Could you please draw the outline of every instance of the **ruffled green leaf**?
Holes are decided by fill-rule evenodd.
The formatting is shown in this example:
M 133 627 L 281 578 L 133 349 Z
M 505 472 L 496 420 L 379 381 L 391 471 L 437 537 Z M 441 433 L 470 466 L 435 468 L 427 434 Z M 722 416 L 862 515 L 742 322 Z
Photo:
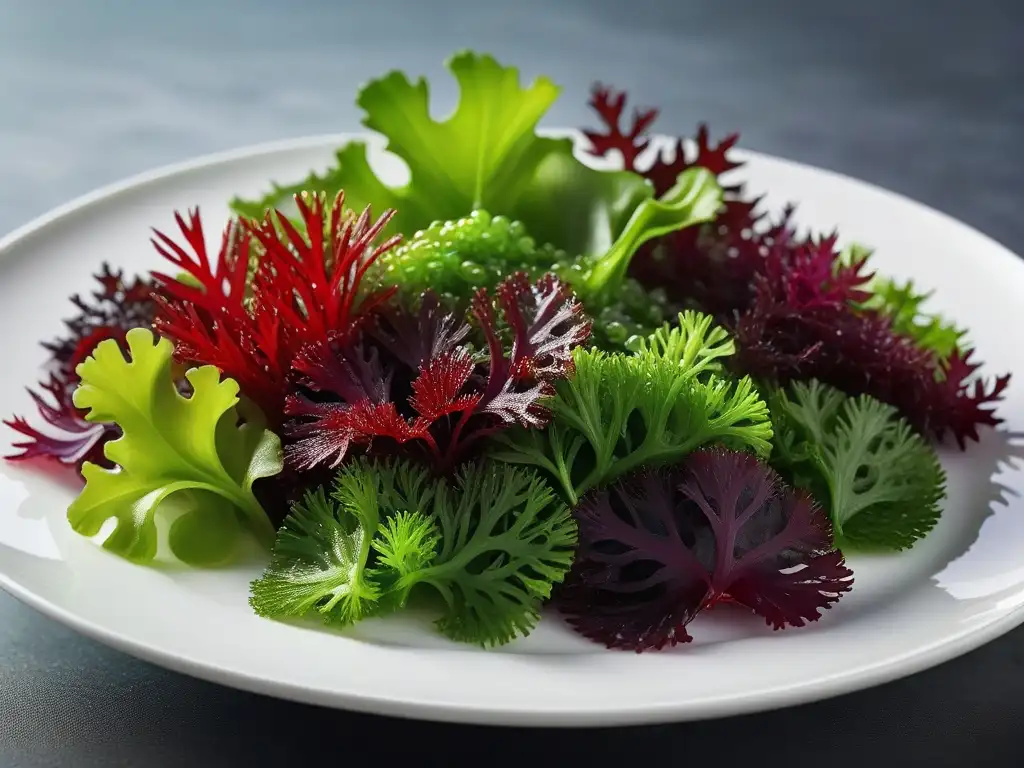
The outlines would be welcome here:
M 538 622 L 542 603 L 550 597 L 553 584 L 561 582 L 571 565 L 578 533 L 569 509 L 559 500 L 547 483 L 535 473 L 508 466 L 487 464 L 463 470 L 454 488 L 442 486 L 434 500 L 433 517 L 440 532 L 438 552 L 432 564 L 399 579 L 395 588 L 405 591 L 417 584 L 430 585 L 441 595 L 448 609 L 436 624 L 442 633 L 457 641 L 489 646 L 503 644 L 530 633 Z
M 390 186 L 377 177 L 369 163 L 366 142 L 354 141 L 338 150 L 336 166 L 322 175 L 314 174 L 296 184 L 275 187 L 265 198 L 253 201 L 234 200 L 233 209 L 244 216 L 261 218 L 268 207 L 282 208 L 297 192 L 324 192 L 332 196 L 344 189 L 348 206 L 357 211 L 370 204 L 378 210 L 397 209 L 387 233 L 411 235 L 437 221 L 456 220 L 480 208 L 521 221 L 533 237 L 574 253 L 607 251 L 641 201 L 651 196 L 651 188 L 640 176 L 626 172 L 596 172 L 574 158 L 572 140 L 537 136 L 537 124 L 559 95 L 559 88 L 547 78 L 539 78 L 527 88 L 520 86 L 518 69 L 500 65 L 493 57 L 462 51 L 446 63 L 458 84 L 460 95 L 455 112 L 440 122 L 430 116 L 428 83 L 422 78 L 412 83 L 404 73 L 393 71 L 365 85 L 357 96 L 357 103 L 366 113 L 362 124 L 387 138 L 386 149 L 406 163 L 410 178 L 405 186 Z
M 320 612 L 325 622 L 337 626 L 347 626 L 382 610 L 378 603 L 383 591 L 369 573 L 375 537 L 387 515 L 396 510 L 412 512 L 428 507 L 435 491 L 424 470 L 404 464 L 375 469 L 363 460 L 346 466 L 336 476 L 329 496 L 322 487 L 308 492 L 301 503 L 295 505 L 279 531 L 271 562 L 262 576 L 251 584 L 250 604 L 259 615 L 275 618 L 301 617 L 312 611 Z
M 250 603 L 260 615 L 277 618 L 296 617 L 318 611 L 331 625 L 344 626 L 403 607 L 415 592 L 429 587 L 439 595 L 445 611 L 436 624 L 445 635 L 457 641 L 493 646 L 530 633 L 539 618 L 541 605 L 571 566 L 577 530 L 569 510 L 536 473 L 494 464 L 465 468 L 453 486 L 443 479 L 431 480 L 406 464 L 377 464 L 361 459 L 340 471 L 330 499 L 322 491 L 312 492 L 293 510 L 280 533 L 272 562 L 263 576 L 252 584 Z
M 933 529 L 941 514 L 941 502 L 945 496 L 945 473 L 933 448 L 890 406 L 867 396 L 849 397 L 816 381 L 792 383 L 784 392 L 774 392 L 769 399 L 778 437 L 771 463 L 795 485 L 809 491 L 829 511 L 837 538 L 845 545 L 871 549 L 905 550 Z
M 572 505 L 587 491 L 639 468 L 675 462 L 700 446 L 715 442 L 736 449 L 749 449 L 766 456 L 770 451 L 773 431 L 766 406 L 748 376 L 734 381 L 711 374 L 700 376 L 714 358 L 722 355 L 720 336 L 707 348 L 720 350 L 703 354 L 700 349 L 687 350 L 684 341 L 668 339 L 664 348 L 683 353 L 683 357 L 665 357 L 662 349 L 646 348 L 633 355 L 610 355 L 598 350 L 575 350 L 576 376 L 557 383 L 555 396 L 547 403 L 554 415 L 552 424 L 545 430 L 513 430 L 496 438 L 502 445 L 491 454 L 500 461 L 537 466 L 550 474 Z
M 263 427 L 256 409 L 247 411 L 247 422 L 239 427 L 238 384 L 210 366 L 189 370 L 186 375 L 193 393 L 186 398 L 177 391 L 172 373 L 172 344 L 164 339 L 155 340 L 152 332 L 138 327 L 127 332 L 128 359 L 114 340 L 102 342 L 77 369 L 82 382 L 73 397 L 76 406 L 87 411 L 86 420 L 117 423 L 123 435 L 105 446 L 105 456 L 118 467 L 111 471 L 88 462 L 82 469 L 87 484 L 68 509 L 69 524 L 83 536 L 97 536 L 106 520 L 115 519 L 115 527 L 102 546 L 132 561 L 147 562 L 156 557 L 158 545 L 155 515 L 163 503 L 189 491 L 192 500 L 216 496 L 235 511 L 268 547 L 273 541 L 274 529 L 251 489 L 255 480 L 281 472 L 283 461 L 279 437 Z M 196 524 L 198 514 L 219 519 L 214 536 L 229 539 L 223 513 L 211 510 L 206 512 L 193 509 L 184 520 L 177 523 L 170 544 L 185 560 L 218 560 L 209 542 L 193 541 L 204 534 L 204 526 Z

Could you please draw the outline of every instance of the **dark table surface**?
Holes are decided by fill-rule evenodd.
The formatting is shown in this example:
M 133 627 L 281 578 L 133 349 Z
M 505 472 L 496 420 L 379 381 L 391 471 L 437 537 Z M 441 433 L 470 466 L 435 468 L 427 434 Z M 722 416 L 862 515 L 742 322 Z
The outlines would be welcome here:
M 907 194 L 973 225 L 1021 253 L 1024 246 L 1024 4 L 983 0 L 819 2 L 698 2 L 694 0 L 434 0 L 311 0 L 295 5 L 267 0 L 179 0 L 175 3 L 55 0 L 45 3 L 0 2 L 0 233 L 94 187 L 163 163 L 254 142 L 359 128 L 352 97 L 358 84 L 395 66 L 438 79 L 441 100 L 454 98 L 441 61 L 460 46 L 487 51 L 533 75 L 547 73 L 566 88 L 549 124 L 587 124 L 586 89 L 595 78 L 627 88 L 639 103 L 662 107 L 661 130 L 686 134 L 704 119 L 720 132 L 742 130 L 744 146 L 848 173 Z M 492 730 L 406 722 L 312 708 L 230 690 L 162 670 L 100 646 L 0 594 L 0 766 L 145 766 L 293 766 L 328 750 L 341 765 L 376 755 L 434 767 L 490 763 L 497 756 L 535 764 L 635 764 L 805 766 L 1018 766 L 1024 764 L 1024 628 L 939 668 L 872 690 L 789 710 L 705 723 L 593 732 Z

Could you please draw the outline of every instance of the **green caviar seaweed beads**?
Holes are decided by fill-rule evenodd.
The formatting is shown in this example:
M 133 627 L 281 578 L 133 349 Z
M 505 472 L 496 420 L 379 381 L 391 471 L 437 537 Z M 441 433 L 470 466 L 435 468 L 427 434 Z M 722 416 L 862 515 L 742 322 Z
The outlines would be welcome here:
M 491 291 L 513 272 L 523 271 L 533 279 L 552 272 L 572 288 L 585 273 L 589 263 L 585 257 L 571 256 L 549 244 L 538 245 L 521 222 L 478 210 L 456 221 L 435 222 L 383 256 L 380 266 L 382 282 L 399 286 L 402 291 L 415 296 L 429 289 L 446 299 L 467 302 L 479 287 Z M 669 317 L 669 306 L 663 291 L 647 291 L 632 279 L 626 279 L 609 302 L 596 306 L 585 296 L 580 296 L 586 311 L 594 320 L 591 344 L 612 351 L 623 351 L 635 339 L 649 335 Z
M 400 286 L 404 290 L 415 294 L 429 289 L 441 294 L 447 293 L 459 297 L 467 297 L 480 287 L 492 289 L 513 271 L 524 271 L 534 277 L 552 270 L 558 263 L 566 260 L 566 253 L 549 245 L 537 245 L 520 222 L 501 216 L 492 216 L 486 211 L 478 210 L 463 218 L 447 222 L 435 222 L 383 257 L 384 279 Z

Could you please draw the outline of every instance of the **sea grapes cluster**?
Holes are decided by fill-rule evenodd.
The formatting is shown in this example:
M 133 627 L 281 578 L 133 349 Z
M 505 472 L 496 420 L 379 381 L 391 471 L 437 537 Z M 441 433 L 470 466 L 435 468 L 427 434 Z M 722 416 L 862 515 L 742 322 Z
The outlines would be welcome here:
M 547 244 L 537 244 L 520 222 L 479 209 L 458 220 L 432 223 L 427 229 L 419 231 L 385 257 L 381 265 L 385 280 L 414 294 L 428 289 L 450 297 L 470 295 L 477 287 L 492 290 L 513 271 L 522 271 L 536 278 L 567 260 L 566 253 Z
M 494 290 L 510 273 L 523 272 L 535 280 L 548 273 L 554 274 L 570 287 L 584 275 L 589 265 L 589 258 L 569 254 L 564 250 L 547 243 L 540 244 L 530 235 L 522 222 L 479 209 L 460 219 L 433 223 L 384 256 L 378 268 L 383 282 L 400 286 L 402 291 L 414 296 L 429 290 L 439 295 L 449 305 L 457 305 L 479 289 Z M 660 327 L 671 315 L 664 291 L 647 291 L 635 280 L 628 278 L 611 299 L 584 301 L 589 315 L 595 320 L 592 344 L 605 349 L 620 350 Z

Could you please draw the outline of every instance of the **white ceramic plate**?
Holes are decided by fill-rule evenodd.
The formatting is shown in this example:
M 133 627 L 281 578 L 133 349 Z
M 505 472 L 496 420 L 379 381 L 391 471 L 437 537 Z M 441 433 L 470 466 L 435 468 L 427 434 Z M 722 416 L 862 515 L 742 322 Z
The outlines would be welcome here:
M 667 652 L 640 655 L 608 651 L 574 635 L 556 618 L 548 617 L 531 637 L 494 652 L 453 645 L 435 635 L 427 622 L 408 615 L 368 621 L 345 635 L 259 619 L 247 607 L 247 583 L 262 570 L 259 562 L 225 571 L 154 570 L 130 565 L 70 531 L 63 515 L 74 488 L 32 468 L 0 462 L 0 585 L 33 607 L 91 637 L 172 669 L 252 691 L 325 705 L 433 719 L 519 725 L 597 725 L 708 718 L 805 702 L 889 681 L 952 658 L 1000 635 L 1024 620 L 1024 504 L 1016 493 L 1024 486 L 1024 472 L 1009 459 L 1018 450 L 1008 434 L 1024 425 L 1024 387 L 1012 386 L 1000 412 L 1007 418 L 1007 433 L 990 432 L 965 455 L 946 452 L 950 495 L 938 529 L 907 554 L 851 559 L 856 587 L 815 626 L 772 633 L 756 616 L 717 610 L 692 624 L 693 643 Z M 247 149 L 161 170 L 94 193 L 43 217 L 0 242 L 0 326 L 6 333 L 0 407 L 4 414 L 33 412 L 24 389 L 46 357 L 38 342 L 59 333 L 71 293 L 91 289 L 90 275 L 104 259 L 132 273 L 160 263 L 148 241 L 151 225 L 171 232 L 173 211 L 200 205 L 212 247 L 228 214 L 227 201 L 235 194 L 257 194 L 273 179 L 288 181 L 331 162 L 333 149 L 348 137 L 333 136 Z M 743 175 L 754 192 L 766 191 L 772 208 L 797 200 L 799 222 L 874 245 L 881 270 L 936 289 L 936 307 L 967 325 L 989 372 L 1024 371 L 1024 352 L 1016 330 L 1024 326 L 1024 264 L 992 240 L 928 208 L 863 183 L 791 162 L 750 154 Z M 403 174 L 395 158 L 378 158 L 383 172 Z M 0 446 L 6 452 L 13 433 L 5 431 Z

